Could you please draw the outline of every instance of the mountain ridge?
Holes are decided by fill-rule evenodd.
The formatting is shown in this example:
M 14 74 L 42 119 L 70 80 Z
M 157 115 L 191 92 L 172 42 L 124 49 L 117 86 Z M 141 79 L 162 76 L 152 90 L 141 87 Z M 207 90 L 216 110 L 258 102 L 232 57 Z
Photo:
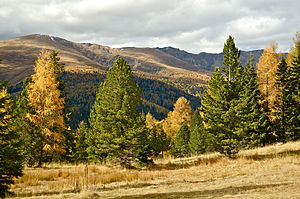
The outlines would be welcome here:
M 179 59 L 187 62 L 197 67 L 201 67 L 201 68 L 209 71 L 212 72 L 216 66 L 222 66 L 223 58 L 223 53 L 213 53 L 201 52 L 197 54 L 191 53 L 188 52 L 177 48 L 172 47 L 168 46 L 170 47 L 156 48 L 157 49 L 171 55 Z M 264 50 L 254 50 L 250 51 L 241 51 L 240 60 L 244 65 L 250 58 L 250 53 L 252 53 L 254 58 L 254 64 L 256 65 L 260 56 L 262 55 L 263 51 Z
M 50 50 L 54 50 L 58 52 L 62 62 L 66 63 L 66 68 L 73 69 L 75 68 L 84 69 L 91 67 L 101 71 L 106 71 L 113 63 L 118 56 L 122 56 L 132 67 L 135 72 L 143 72 L 149 76 L 158 75 L 166 78 L 176 76 L 190 76 L 193 74 L 193 79 L 202 79 L 202 81 L 207 81 L 215 66 L 221 66 L 223 57 L 221 53 L 210 53 L 202 52 L 198 54 L 190 53 L 173 47 L 155 48 L 140 48 L 132 47 L 114 48 L 97 44 L 72 42 L 62 38 L 49 35 L 34 34 L 0 41 L 0 56 L 4 57 L 0 67 L 0 80 L 10 80 L 13 84 L 21 81 L 25 77 L 30 76 L 33 72 L 34 61 L 42 48 Z M 250 52 L 254 52 L 254 58 L 256 63 L 263 50 L 255 51 L 241 51 L 241 60 L 244 64 L 249 57 Z

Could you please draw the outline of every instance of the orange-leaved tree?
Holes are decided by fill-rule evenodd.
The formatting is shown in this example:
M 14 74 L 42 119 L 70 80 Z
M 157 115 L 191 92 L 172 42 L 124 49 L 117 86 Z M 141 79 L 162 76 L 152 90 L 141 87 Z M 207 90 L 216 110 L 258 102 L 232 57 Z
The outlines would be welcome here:
M 146 114 L 146 125 L 148 129 L 152 129 L 156 127 L 154 126 L 157 126 L 160 122 L 154 118 L 152 114 L 149 112 Z
M 65 138 L 62 133 L 65 128 L 63 113 L 64 105 L 64 98 L 59 97 L 61 96 L 59 89 L 58 90 L 59 83 L 57 80 L 57 75 L 55 72 L 55 65 L 51 58 L 51 53 L 43 49 L 35 63 L 35 67 L 34 68 L 35 74 L 32 75 L 32 81 L 29 86 L 28 95 L 28 102 L 34 109 L 34 113 L 28 113 L 27 116 L 31 122 L 33 122 L 40 130 L 43 136 L 43 147 L 41 150 L 39 166 L 41 166 L 43 159 L 43 154 L 45 151 L 50 152 L 56 152 L 60 153 L 64 152 L 64 147 L 62 144 Z
M 276 85 L 276 75 L 277 67 L 279 63 L 282 56 L 282 54 L 277 52 L 277 43 L 272 43 L 266 47 L 262 55 L 259 59 L 259 61 L 257 64 L 258 72 L 257 70 L 259 88 L 264 98 L 262 102 L 261 103 L 265 109 L 265 110 L 270 111 L 271 115 L 270 114 L 270 119 L 274 119 L 273 117 L 274 107 L 278 93 L 278 89 Z
M 163 124 L 163 128 L 166 133 L 169 137 L 174 138 L 182 125 L 186 120 L 188 126 L 191 119 L 191 114 L 192 110 L 190 104 L 190 102 L 185 98 L 180 96 L 174 105 L 174 110 L 169 112 L 167 117 L 164 121 Z

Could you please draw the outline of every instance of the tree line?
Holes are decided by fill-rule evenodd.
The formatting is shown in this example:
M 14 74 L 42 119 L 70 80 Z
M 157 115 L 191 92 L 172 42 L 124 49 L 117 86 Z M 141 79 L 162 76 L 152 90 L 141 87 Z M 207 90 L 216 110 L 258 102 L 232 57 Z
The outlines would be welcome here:
M 298 33 L 296 36 L 295 45 L 290 51 L 286 58 L 280 53 L 276 52 L 277 44 L 273 43 L 265 49 L 257 64 L 257 71 L 254 65 L 253 57 L 243 66 L 239 60 L 240 52 L 234 43 L 234 39 L 230 36 L 224 45 L 223 52 L 224 59 L 222 67 L 216 67 L 214 72 L 211 78 L 208 82 L 208 87 L 201 99 L 201 106 L 191 115 L 191 111 L 188 103 L 183 99 L 179 98 L 174 107 L 165 119 L 158 121 L 149 113 L 146 117 L 147 124 L 156 137 L 157 131 L 165 133 L 171 140 L 167 144 L 167 150 L 172 156 L 179 157 L 197 155 L 202 153 L 216 151 L 232 158 L 239 150 L 262 146 L 276 142 L 283 142 L 300 140 L 300 76 L 300 67 L 299 63 L 300 59 L 300 37 Z
M 216 67 L 201 100 L 202 105 L 192 114 L 192 109 L 189 101 L 184 97 L 180 97 L 174 105 L 173 110 L 168 113 L 166 118 L 159 121 L 148 112 L 145 117 L 138 109 L 142 101 L 142 91 L 133 75 L 130 66 L 120 56 L 108 71 L 105 79 L 99 86 L 94 104 L 91 109 L 88 122 L 81 122 L 77 130 L 71 130 L 70 125 L 72 119 L 64 82 L 58 77 L 65 70 L 56 51 L 51 52 L 42 50 L 34 66 L 34 74 L 23 82 L 23 88 L 14 105 L 12 98 L 7 92 L 5 83 L 0 83 L 0 115 L 1 119 L 0 132 L 0 165 L 1 171 L 0 188 L 2 198 L 9 189 L 9 184 L 13 183 L 13 178 L 22 175 L 22 165 L 34 167 L 41 167 L 43 163 L 56 161 L 81 162 L 103 162 L 107 164 L 118 164 L 125 168 L 140 165 L 144 166 L 153 163 L 153 158 L 169 155 L 176 157 L 190 156 L 212 151 L 217 151 L 232 158 L 239 150 L 269 144 L 278 141 L 282 142 L 298 140 L 300 136 L 300 40 L 297 34 L 295 46 L 286 58 L 277 52 L 274 44 L 266 48 L 255 69 L 252 58 L 243 66 L 239 60 L 240 53 L 231 36 L 225 42 L 223 52 L 224 60 L 222 68 Z

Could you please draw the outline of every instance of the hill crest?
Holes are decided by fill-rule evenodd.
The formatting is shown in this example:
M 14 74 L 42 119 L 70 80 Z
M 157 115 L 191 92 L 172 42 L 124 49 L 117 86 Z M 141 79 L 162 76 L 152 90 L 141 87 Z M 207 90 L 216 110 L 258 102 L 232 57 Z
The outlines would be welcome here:
M 223 59 L 222 53 L 208 53 L 202 52 L 198 54 L 194 54 L 180 49 L 171 47 L 157 48 L 138 48 L 134 47 L 112 48 L 98 44 L 86 43 L 77 43 L 58 37 L 50 35 L 32 34 L 8 40 L 0 41 L 0 55 L 4 58 L 0 66 L 0 80 L 8 80 L 12 83 L 17 83 L 33 73 L 33 66 L 37 56 L 42 48 L 50 50 L 54 50 L 58 52 L 62 62 L 66 63 L 66 69 L 80 69 L 84 70 L 91 67 L 101 71 L 106 71 L 113 63 L 118 56 L 125 58 L 134 71 L 143 73 L 151 77 L 158 75 L 165 78 L 174 77 L 194 77 L 191 79 L 201 79 L 201 81 L 207 81 L 211 72 L 214 70 L 215 66 L 221 66 Z M 255 62 L 261 55 L 264 50 L 258 50 L 246 52 L 242 50 L 240 59 L 243 64 L 249 59 L 250 52 L 254 54 Z

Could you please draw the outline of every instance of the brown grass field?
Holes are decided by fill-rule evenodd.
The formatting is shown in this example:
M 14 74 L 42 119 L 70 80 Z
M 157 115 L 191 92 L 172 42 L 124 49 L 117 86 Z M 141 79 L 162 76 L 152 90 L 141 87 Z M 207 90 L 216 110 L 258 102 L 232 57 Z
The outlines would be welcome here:
M 155 167 L 144 169 L 125 169 L 108 167 L 103 165 L 89 165 L 88 175 L 86 175 L 86 165 L 56 164 L 45 165 L 43 168 L 38 169 L 30 168 L 25 168 L 23 177 L 17 179 L 11 190 L 15 193 L 9 198 L 45 198 L 49 199 L 68 198 L 82 199 L 87 198 L 117 198 L 130 199 L 157 198 L 161 199 L 190 198 L 300 198 L 300 141 L 283 144 L 278 144 L 256 149 L 241 151 L 236 159 L 229 159 L 217 153 L 203 155 L 189 158 L 177 159 L 160 159 L 155 161 Z

